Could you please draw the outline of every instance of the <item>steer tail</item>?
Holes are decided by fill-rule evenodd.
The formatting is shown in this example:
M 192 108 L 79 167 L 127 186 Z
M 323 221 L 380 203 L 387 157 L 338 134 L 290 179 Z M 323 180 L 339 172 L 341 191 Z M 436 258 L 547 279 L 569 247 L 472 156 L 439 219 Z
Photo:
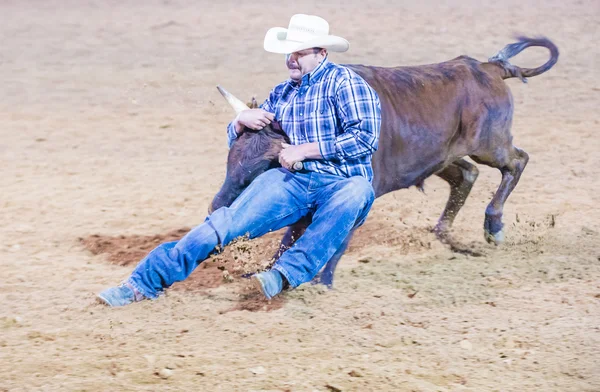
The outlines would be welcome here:
M 532 77 L 543 73 L 547 71 L 555 65 L 558 59 L 559 53 L 558 49 L 555 44 L 545 37 L 531 38 L 521 36 L 517 37 L 518 42 L 510 44 L 506 46 L 487 61 L 491 64 L 496 64 L 504 73 L 500 76 L 504 79 L 515 77 L 526 83 L 528 77 Z M 508 60 L 521 52 L 525 49 L 532 46 L 538 46 L 547 48 L 550 52 L 550 58 L 546 63 L 539 67 L 535 68 L 523 68 L 510 64 Z

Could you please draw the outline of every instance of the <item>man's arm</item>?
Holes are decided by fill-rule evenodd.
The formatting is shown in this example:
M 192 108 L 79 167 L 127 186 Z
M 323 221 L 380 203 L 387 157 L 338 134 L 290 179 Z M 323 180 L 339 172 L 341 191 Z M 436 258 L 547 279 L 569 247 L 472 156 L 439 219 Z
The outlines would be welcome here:
M 374 91 L 366 83 L 361 77 L 350 77 L 341 83 L 336 92 L 336 111 L 345 132 L 332 141 L 319 142 L 320 152 L 323 158 L 329 160 L 343 160 L 356 158 L 371 154 L 377 150 L 381 121 L 381 111 L 379 99 Z
M 259 109 L 250 109 L 240 112 L 232 122 L 230 122 L 227 128 L 228 142 L 230 148 L 235 139 L 240 136 L 246 126 L 247 127 L 254 130 L 259 130 L 270 124 L 274 119 L 274 115 L 275 109 L 274 104 L 277 98 L 276 89 L 274 89 Z
M 230 148 L 233 142 L 233 141 L 241 135 L 245 127 L 255 130 L 259 130 L 270 124 L 274 119 L 274 114 L 262 109 L 249 109 L 241 112 L 238 115 L 227 127 L 228 143 Z

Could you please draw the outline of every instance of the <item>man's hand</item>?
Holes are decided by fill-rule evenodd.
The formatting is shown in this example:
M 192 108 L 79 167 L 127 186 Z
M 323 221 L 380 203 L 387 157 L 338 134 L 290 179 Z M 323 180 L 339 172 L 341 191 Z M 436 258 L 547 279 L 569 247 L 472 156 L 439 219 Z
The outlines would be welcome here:
M 248 109 L 240 112 L 234 121 L 236 132 L 240 135 L 245 127 L 255 130 L 260 130 L 271 123 L 274 119 L 274 114 L 269 112 L 262 109 Z
M 279 154 L 279 163 L 285 168 L 291 171 L 294 163 L 297 162 L 303 161 L 306 157 L 303 150 L 304 150 L 303 145 L 290 145 L 286 143 L 282 143 L 282 149 Z
M 322 159 L 322 155 L 320 153 L 319 147 L 317 143 L 309 143 L 297 145 L 290 145 L 286 143 L 282 143 L 282 149 L 279 154 L 279 163 L 285 168 L 291 171 L 293 168 L 294 163 L 303 161 L 306 159 Z

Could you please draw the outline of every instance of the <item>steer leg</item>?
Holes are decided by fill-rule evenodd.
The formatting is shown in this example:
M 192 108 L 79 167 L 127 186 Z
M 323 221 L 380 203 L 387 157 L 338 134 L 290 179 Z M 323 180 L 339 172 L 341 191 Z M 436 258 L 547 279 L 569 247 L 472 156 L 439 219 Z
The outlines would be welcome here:
M 272 260 L 275 261 L 280 258 L 283 253 L 292 247 L 295 242 L 305 231 L 311 221 L 309 217 L 304 217 L 294 224 L 289 226 L 281 241 L 278 249 L 272 257 Z M 249 278 L 254 274 L 252 273 L 241 275 L 246 278 Z
M 464 204 L 479 173 L 479 171 L 476 166 L 463 159 L 459 159 L 448 166 L 436 174 L 450 184 L 450 194 L 444 210 L 437 223 L 434 229 L 437 238 L 443 242 L 447 242 L 450 229 L 457 214 Z
M 330 289 L 334 288 L 333 287 L 333 280 L 336 268 L 339 261 L 345 252 L 349 244 L 354 232 L 353 229 L 348 235 L 340 247 L 315 278 L 313 279 L 312 284 L 322 284 L 326 286 Z
M 333 281 L 335 270 L 339 261 L 345 252 L 354 232 L 352 230 L 340 247 L 315 278 L 313 279 L 312 284 L 322 284 L 326 286 L 330 289 L 333 287 Z M 287 250 L 292 247 L 295 242 L 305 231 L 311 221 L 310 217 L 305 217 L 295 224 L 289 227 L 281 241 L 279 248 L 273 257 L 276 260 Z
M 504 239 L 504 235 L 502 219 L 503 209 L 505 202 L 517 184 L 524 169 L 528 162 L 529 158 L 528 154 L 524 151 L 512 145 L 507 153 L 500 152 L 494 155 L 505 158 L 500 160 L 495 160 L 480 156 L 471 156 L 476 162 L 485 164 L 489 166 L 497 168 L 501 171 L 502 179 L 498 189 L 486 209 L 484 224 L 484 235 L 487 242 L 499 245 Z
M 275 260 L 279 259 L 283 253 L 293 246 L 295 242 L 305 231 L 311 221 L 310 217 L 304 217 L 293 225 L 289 226 L 280 244 L 279 248 L 273 257 L 274 261 Z

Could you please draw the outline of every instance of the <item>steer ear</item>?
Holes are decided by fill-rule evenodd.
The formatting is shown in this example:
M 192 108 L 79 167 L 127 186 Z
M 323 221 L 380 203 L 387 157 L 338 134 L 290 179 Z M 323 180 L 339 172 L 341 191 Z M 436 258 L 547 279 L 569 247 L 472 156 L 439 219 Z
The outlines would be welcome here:
M 258 104 L 255 96 L 252 96 L 251 102 L 247 105 L 252 109 L 254 109 L 258 108 Z
M 217 85 L 217 88 L 219 91 L 236 112 L 236 114 L 238 114 L 243 111 L 249 109 L 249 108 L 244 102 L 237 98 L 221 87 L 221 86 Z

